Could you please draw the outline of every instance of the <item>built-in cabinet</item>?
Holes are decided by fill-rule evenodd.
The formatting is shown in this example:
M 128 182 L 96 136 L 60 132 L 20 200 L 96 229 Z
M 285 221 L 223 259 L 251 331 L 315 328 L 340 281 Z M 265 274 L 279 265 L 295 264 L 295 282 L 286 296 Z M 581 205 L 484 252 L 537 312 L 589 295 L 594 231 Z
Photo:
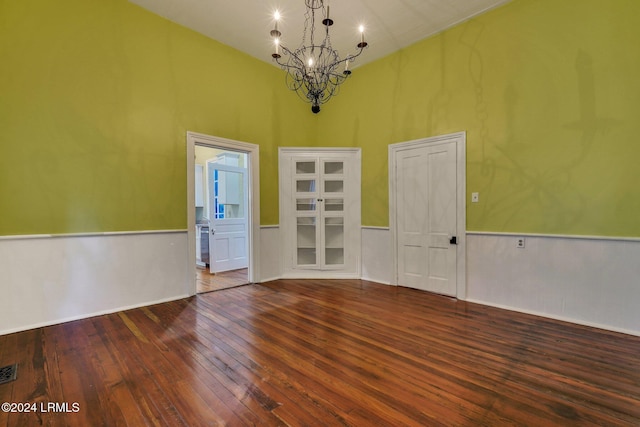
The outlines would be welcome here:
M 360 263 L 360 231 L 361 213 L 360 204 L 361 162 L 359 149 L 320 149 L 280 148 L 279 158 L 280 172 L 280 221 L 282 232 L 284 256 L 283 270 L 286 277 L 359 277 Z

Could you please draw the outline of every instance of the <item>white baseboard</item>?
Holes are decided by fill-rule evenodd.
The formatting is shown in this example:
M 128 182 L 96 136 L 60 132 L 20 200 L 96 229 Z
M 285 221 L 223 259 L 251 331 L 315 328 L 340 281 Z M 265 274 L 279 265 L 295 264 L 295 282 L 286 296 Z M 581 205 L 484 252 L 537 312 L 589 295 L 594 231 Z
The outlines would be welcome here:
M 533 310 L 520 309 L 516 307 L 507 306 L 499 304 L 495 304 L 490 302 L 472 299 L 467 299 L 466 302 L 474 303 L 506 310 L 516 312 L 562 321 L 605 330 L 622 333 L 630 335 L 640 336 L 640 331 L 621 328 L 612 327 L 608 325 L 591 322 L 587 321 L 577 320 L 576 319 L 562 316 L 551 315 L 547 313 L 538 312 Z
M 190 296 L 189 294 L 185 294 L 169 298 L 162 299 L 154 301 L 149 301 L 137 304 L 110 309 L 91 313 L 86 313 L 81 315 L 58 319 L 51 321 L 28 325 L 21 326 L 12 330 L 4 330 L 0 331 L 0 335 L 29 330 L 74 321 L 98 316 L 105 315 L 128 310 L 174 301 L 186 298 Z

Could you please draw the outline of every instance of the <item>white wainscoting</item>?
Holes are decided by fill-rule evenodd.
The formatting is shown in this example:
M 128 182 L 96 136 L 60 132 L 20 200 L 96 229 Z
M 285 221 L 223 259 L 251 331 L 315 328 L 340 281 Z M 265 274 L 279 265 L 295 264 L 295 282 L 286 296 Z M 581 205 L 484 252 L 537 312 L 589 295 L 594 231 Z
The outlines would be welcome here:
M 261 273 L 260 283 L 278 279 L 282 277 L 282 252 L 280 246 L 280 229 L 278 225 L 260 226 L 260 258 L 260 275 Z
M 362 279 L 388 285 L 392 282 L 392 253 L 390 232 L 388 227 L 362 227 Z
M 525 248 L 516 248 L 516 241 L 522 235 L 508 235 L 467 233 L 467 300 L 484 304 L 632 334 L 640 336 L 640 241 L 552 236 L 525 236 Z
M 362 279 L 385 284 L 391 283 L 391 253 L 389 229 L 380 227 L 362 227 L 362 252 L 361 256 L 362 268 L 361 273 Z M 283 254 L 280 248 L 280 228 L 276 225 L 261 226 L 261 260 L 260 264 L 261 272 L 261 282 L 279 279 L 283 277 L 282 262 L 281 258 Z
M 187 233 L 170 231 L 76 236 L 30 236 L 18 238 L 0 238 L 0 334 L 8 333 L 185 297 L 192 293 L 193 282 L 187 260 Z M 469 232 L 467 236 L 467 299 L 473 302 L 639 335 L 640 329 L 640 241 L 552 236 L 525 236 L 525 249 L 516 249 L 516 239 L 522 236 Z M 362 279 L 385 284 L 391 283 L 392 267 L 390 233 L 387 228 L 362 227 Z M 282 277 L 279 227 L 264 225 L 261 229 L 261 282 Z
M 66 236 L 31 236 L 0 239 L 0 335 L 63 322 L 186 297 L 192 292 L 193 280 L 188 278 L 187 259 L 187 235 L 186 231 L 113 233 Z

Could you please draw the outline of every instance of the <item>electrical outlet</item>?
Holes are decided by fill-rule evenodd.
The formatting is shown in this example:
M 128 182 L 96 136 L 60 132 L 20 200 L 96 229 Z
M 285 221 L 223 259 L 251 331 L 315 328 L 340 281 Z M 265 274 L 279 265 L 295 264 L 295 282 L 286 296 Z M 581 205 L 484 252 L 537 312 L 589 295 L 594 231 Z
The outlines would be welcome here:
M 523 237 L 521 237 L 517 239 L 517 243 L 516 247 L 519 248 L 525 248 L 525 238 Z
M 472 203 L 476 203 L 479 202 L 479 193 L 477 192 L 473 192 L 472 195 L 471 199 Z

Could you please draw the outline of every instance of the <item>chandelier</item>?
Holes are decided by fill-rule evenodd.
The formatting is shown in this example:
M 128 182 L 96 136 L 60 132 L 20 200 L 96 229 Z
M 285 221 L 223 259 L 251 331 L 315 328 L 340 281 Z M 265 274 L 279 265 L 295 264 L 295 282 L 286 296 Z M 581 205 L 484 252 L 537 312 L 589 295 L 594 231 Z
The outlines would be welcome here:
M 360 41 L 357 45 L 357 51 L 341 59 L 337 51 L 332 48 L 329 31 L 334 22 L 331 18 L 329 0 L 305 0 L 306 8 L 303 37 L 301 45 L 296 50 L 291 50 L 282 44 L 280 39 L 282 34 L 278 29 L 279 13 L 275 12 L 275 27 L 270 33 L 274 41 L 274 52 L 271 57 L 286 71 L 286 82 L 289 89 L 294 91 L 305 101 L 311 103 L 312 113 L 319 113 L 320 105 L 326 103 L 332 96 L 337 95 L 339 87 L 351 74 L 350 65 L 361 54 L 368 44 L 365 40 L 364 33 L 364 27 L 360 26 Z M 318 32 L 322 40 L 316 40 L 316 15 L 322 19 L 321 23 L 325 28 L 319 27 Z

